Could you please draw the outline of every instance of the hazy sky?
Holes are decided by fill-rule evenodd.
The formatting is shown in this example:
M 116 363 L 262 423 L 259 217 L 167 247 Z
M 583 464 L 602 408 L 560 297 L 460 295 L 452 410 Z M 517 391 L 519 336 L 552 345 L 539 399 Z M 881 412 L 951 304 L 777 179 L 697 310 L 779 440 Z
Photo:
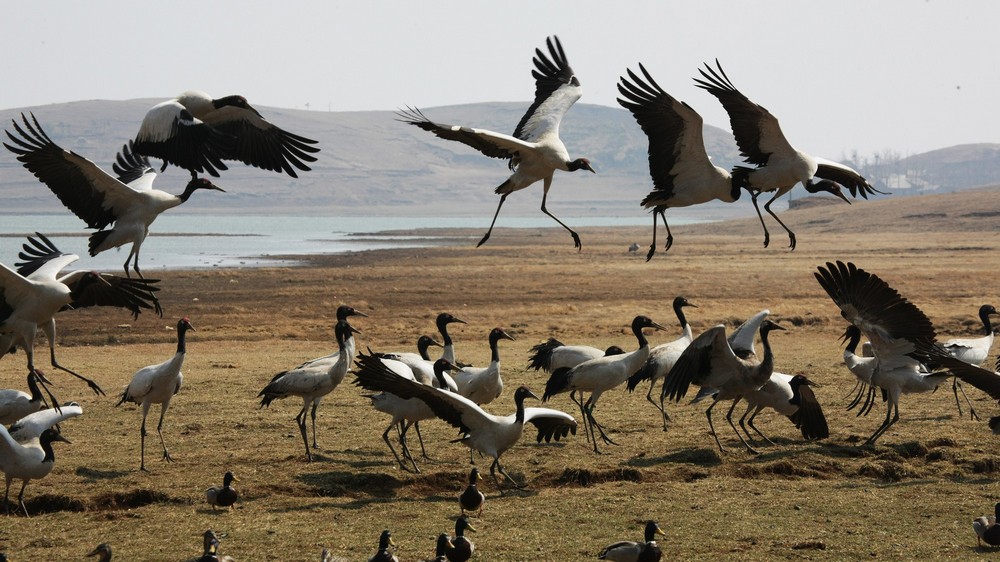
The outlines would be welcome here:
M 186 89 L 202 89 L 215 96 L 242 93 L 256 105 L 327 110 L 387 110 L 410 104 L 423 107 L 491 101 L 530 101 L 533 94 L 531 55 L 550 33 L 558 35 L 584 88 L 582 103 L 616 106 L 616 81 L 626 67 L 643 61 L 661 86 L 699 111 L 709 124 L 728 128 L 728 119 L 718 102 L 691 82 L 701 63 L 719 58 L 736 87 L 779 117 L 788 140 L 800 150 L 836 159 L 856 149 L 864 155 L 891 148 L 904 155 L 962 143 L 1000 142 L 997 106 L 1000 81 L 997 33 L 1000 1 L 912 1 L 779 1 L 601 2 L 585 0 L 558 2 L 509 0 L 502 2 L 442 1 L 178 1 L 156 3 L 100 0 L 87 2 L 5 2 L 0 48 L 0 109 L 88 99 L 168 98 Z

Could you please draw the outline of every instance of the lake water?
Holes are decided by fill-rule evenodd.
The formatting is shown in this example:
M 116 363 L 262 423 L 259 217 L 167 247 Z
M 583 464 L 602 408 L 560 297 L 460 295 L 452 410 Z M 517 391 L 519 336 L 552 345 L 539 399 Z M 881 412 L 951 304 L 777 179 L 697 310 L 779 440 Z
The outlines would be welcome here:
M 436 244 L 432 236 L 371 236 L 380 232 L 444 227 L 486 229 L 489 223 L 482 217 L 342 217 L 185 215 L 168 213 L 157 219 L 142 247 L 140 266 L 144 273 L 166 268 L 255 267 L 278 265 L 296 265 L 294 260 L 278 260 L 274 256 L 330 254 L 408 246 L 424 246 Z M 0 215 L 0 262 L 13 267 L 26 235 L 37 231 L 46 235 L 61 251 L 80 255 L 79 267 L 107 271 L 121 270 L 129 248 L 107 251 L 95 257 L 87 256 L 87 236 L 91 232 L 75 215 L 65 214 L 34 214 Z M 573 217 L 568 220 L 574 227 L 647 225 L 651 222 L 646 214 L 632 217 Z M 504 217 L 501 226 L 518 228 L 557 227 L 547 216 L 534 217 Z M 700 222 L 696 219 L 672 219 L 672 224 Z M 479 240 L 470 240 L 470 246 Z

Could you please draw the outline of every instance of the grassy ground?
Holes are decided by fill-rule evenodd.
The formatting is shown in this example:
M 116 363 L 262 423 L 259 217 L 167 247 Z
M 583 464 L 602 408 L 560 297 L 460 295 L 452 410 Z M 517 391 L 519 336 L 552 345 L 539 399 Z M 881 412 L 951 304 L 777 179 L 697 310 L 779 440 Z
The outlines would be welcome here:
M 256 395 L 274 373 L 333 350 L 332 329 L 335 305 L 347 302 L 371 316 L 357 319 L 359 349 L 410 350 L 420 333 L 433 334 L 435 314 L 446 310 L 469 322 L 452 330 L 460 360 L 483 365 L 490 359 L 486 338 L 491 327 L 502 326 L 518 340 L 499 344 L 507 390 L 524 383 L 540 394 L 547 376 L 526 369 L 530 347 L 552 335 L 568 343 L 635 348 L 628 326 L 635 314 L 647 314 L 670 330 L 649 336 L 653 345 L 674 339 L 679 331 L 669 302 L 680 293 L 700 307 L 688 312 L 696 333 L 718 323 L 734 324 L 765 307 L 789 331 L 772 336 L 779 371 L 805 374 L 824 385 L 816 391 L 830 422 L 830 440 L 804 443 L 786 418 L 764 413 L 757 424 L 777 442 L 755 457 L 742 452 L 717 407 L 716 422 L 728 451 L 720 455 L 707 429 L 703 405 L 670 405 L 672 422 L 667 433 L 643 393 L 609 392 L 594 412 L 619 444 L 596 456 L 580 434 L 558 444 L 536 445 L 529 437 L 502 458 L 510 473 L 529 482 L 527 490 L 500 498 L 487 478 L 485 513 L 473 522 L 479 560 L 584 560 L 612 541 L 641 538 L 641 520 L 654 517 L 667 532 L 663 549 L 676 559 L 926 558 L 930 559 L 989 557 L 993 552 L 977 549 L 970 522 L 997 502 L 998 447 L 985 422 L 959 418 L 950 390 L 903 397 L 900 422 L 873 449 L 856 447 L 880 424 L 882 411 L 860 418 L 844 410 L 853 379 L 841 362 L 844 322 L 811 273 L 828 260 L 850 260 L 882 277 L 931 316 L 943 337 L 974 335 L 979 304 L 997 301 L 1000 234 L 983 210 L 995 208 L 996 191 L 973 196 L 898 200 L 786 212 L 783 218 L 800 236 L 796 252 L 787 252 L 782 231 L 772 232 L 772 248 L 762 249 L 756 221 L 675 228 L 675 248 L 648 263 L 624 250 L 634 240 L 648 244 L 648 229 L 583 229 L 583 252 L 575 251 L 563 230 L 497 230 L 486 247 L 472 247 L 481 232 L 455 232 L 459 246 L 374 252 L 317 258 L 310 267 L 291 269 L 178 271 L 163 274 L 164 319 L 84 310 L 59 317 L 60 362 L 96 379 L 109 393 L 98 398 L 70 376 L 52 373 L 60 399 L 79 401 L 87 414 L 62 426 L 72 445 L 57 443 L 55 471 L 27 488 L 31 517 L 0 518 L 0 549 L 16 560 L 78 559 L 100 542 L 112 542 L 118 560 L 178 560 L 197 555 L 205 528 L 225 535 L 220 551 L 242 560 L 317 560 L 323 546 L 347 561 L 373 555 L 381 529 L 391 528 L 401 560 L 431 558 L 436 534 L 452 530 L 468 468 L 468 450 L 448 442 L 456 433 L 440 421 L 423 424 L 430 455 L 417 476 L 397 470 L 380 437 L 388 418 L 372 410 L 348 378 L 320 407 L 318 461 L 308 465 L 293 419 L 301 404 L 291 399 L 260 411 Z M 189 334 L 184 387 L 170 407 L 163 433 L 176 463 L 161 463 L 155 433 L 150 433 L 147 474 L 139 473 L 139 409 L 113 406 L 133 371 L 174 354 L 174 323 L 187 314 L 198 331 Z M 219 484 L 226 469 L 237 474 L 241 500 L 233 511 L 214 511 L 204 503 L 204 488 Z M 23 353 L 0 361 L 2 387 L 23 387 Z M 997 413 L 995 403 L 977 390 L 968 391 L 983 418 Z M 514 409 L 509 390 L 487 409 L 506 414 Z M 567 396 L 560 395 L 546 405 L 574 413 Z

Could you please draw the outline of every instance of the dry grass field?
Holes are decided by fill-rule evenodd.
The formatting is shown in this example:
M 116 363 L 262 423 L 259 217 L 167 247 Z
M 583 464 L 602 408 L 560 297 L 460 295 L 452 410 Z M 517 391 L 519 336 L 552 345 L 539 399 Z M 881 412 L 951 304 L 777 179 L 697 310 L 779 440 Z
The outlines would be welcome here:
M 563 230 L 497 230 L 486 247 L 473 248 L 481 232 L 454 231 L 455 246 L 322 256 L 296 269 L 175 271 L 162 275 L 164 318 L 84 310 L 59 316 L 59 360 L 98 381 L 109 396 L 94 397 L 81 382 L 48 369 L 60 399 L 80 401 L 86 413 L 62 426 L 72 444 L 56 443 L 56 469 L 26 491 L 31 517 L 0 517 L 0 547 L 13 561 L 79 559 L 98 543 L 110 542 L 120 560 L 183 560 L 200 554 L 201 535 L 208 527 L 224 535 L 220 551 L 241 560 L 317 560 L 324 546 L 343 560 L 365 560 L 374 553 L 380 530 L 391 528 L 400 560 L 432 559 L 435 535 L 453 529 L 470 456 L 448 425 L 426 421 L 423 435 L 434 460 L 422 462 L 420 475 L 397 470 L 380 437 L 389 419 L 371 408 L 349 377 L 320 406 L 318 460 L 307 464 L 293 419 L 301 402 L 289 399 L 259 410 L 256 395 L 274 373 L 333 350 L 334 308 L 346 302 L 371 316 L 357 319 L 359 350 L 410 350 L 419 334 L 433 334 L 435 314 L 446 310 L 469 322 L 452 328 L 459 359 L 481 365 L 490 360 L 486 333 L 501 325 L 518 340 L 499 344 L 506 391 L 488 410 L 509 414 L 513 387 L 524 383 L 541 395 L 547 375 L 526 370 L 529 348 L 550 336 L 575 344 L 636 346 L 628 327 L 635 314 L 646 314 L 669 329 L 649 335 L 652 345 L 671 340 L 680 332 L 669 303 L 681 294 L 700 307 L 687 313 L 696 333 L 718 323 L 733 325 L 765 307 L 789 331 L 772 334 L 778 371 L 805 374 L 824 386 L 816 390 L 830 424 L 830 439 L 805 443 L 786 417 L 762 413 L 757 424 L 777 442 L 754 457 L 744 453 L 724 421 L 725 406 L 716 407 L 716 425 L 729 451 L 720 455 L 708 431 L 703 405 L 672 404 L 670 431 L 662 431 L 657 413 L 640 394 L 618 390 L 604 394 L 595 413 L 618 443 L 595 456 L 581 433 L 557 444 L 536 445 L 531 434 L 502 458 L 507 469 L 530 485 L 501 499 L 487 477 L 482 486 L 488 497 L 484 515 L 473 520 L 478 561 L 591 560 L 610 541 L 641 538 L 641 520 L 655 518 L 668 535 L 660 542 L 671 559 L 971 559 L 997 556 L 994 551 L 977 549 L 970 522 L 1000 499 L 998 443 L 984 422 L 959 418 L 950 389 L 901 399 L 901 420 L 872 449 L 857 446 L 880 424 L 884 409 L 860 418 L 845 410 L 853 379 L 842 363 L 839 340 L 846 323 L 812 276 L 818 264 L 847 259 L 883 278 L 927 313 L 943 338 L 975 334 L 979 304 L 1000 302 L 1000 190 L 953 195 L 843 204 L 786 212 L 782 217 L 798 233 L 798 249 L 789 253 L 783 231 L 774 229 L 771 247 L 764 250 L 757 220 L 674 228 L 675 247 L 645 263 L 649 228 L 580 229 L 584 250 L 577 253 Z M 174 354 L 174 323 L 186 314 L 198 331 L 189 333 L 184 388 L 174 399 L 164 424 L 164 436 L 176 463 L 161 463 L 155 431 L 150 433 L 146 474 L 138 472 L 140 411 L 134 406 L 113 407 L 120 391 L 136 369 Z M 235 472 L 242 499 L 232 511 L 213 511 L 204 502 L 204 488 L 219 484 L 226 469 Z M 24 386 L 24 355 L 19 353 L 0 360 L 0 387 Z M 995 402 L 974 388 L 968 391 L 984 420 L 998 413 Z M 545 405 L 575 413 L 566 394 Z M 637 256 L 625 252 L 632 240 L 643 246 Z

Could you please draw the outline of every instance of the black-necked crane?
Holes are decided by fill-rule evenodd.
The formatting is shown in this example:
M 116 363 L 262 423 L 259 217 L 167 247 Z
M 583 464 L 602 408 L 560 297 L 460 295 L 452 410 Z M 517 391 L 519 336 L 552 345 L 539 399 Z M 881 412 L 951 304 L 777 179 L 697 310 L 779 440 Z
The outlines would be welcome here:
M 852 263 L 838 262 L 820 266 L 814 274 L 819 283 L 839 308 L 842 316 L 870 340 L 875 359 L 871 383 L 883 390 L 888 401 L 886 417 L 883 423 L 862 445 L 871 445 L 899 420 L 899 399 L 902 394 L 933 391 L 947 381 L 949 373 L 927 373 L 923 366 L 927 355 L 919 350 L 936 347 L 935 328 L 923 312 L 876 275 L 859 268 Z
M 744 358 L 737 354 L 727 337 L 725 325 L 718 325 L 700 334 L 681 355 L 664 379 L 663 393 L 675 402 L 679 402 L 686 394 L 690 384 L 695 384 L 705 389 L 714 389 L 714 400 L 706 411 L 709 427 L 720 451 L 724 451 L 712 421 L 712 410 L 720 401 L 730 399 L 735 401 L 726 418 L 732 423 L 731 414 L 739 398 L 751 391 L 761 388 L 770 378 L 774 368 L 774 356 L 768 338 L 769 332 L 785 329 L 769 319 L 760 324 L 759 333 L 764 351 L 763 358 L 759 360 L 752 354 Z M 732 426 L 749 453 L 756 452 Z
M 667 424 L 669 417 L 665 410 L 662 393 L 659 402 L 653 400 L 652 392 L 656 382 L 662 379 L 670 369 L 683 351 L 693 340 L 693 332 L 687 321 L 683 311 L 683 307 L 698 307 L 682 296 L 676 296 L 673 301 L 672 306 L 681 328 L 681 335 L 673 341 L 658 345 L 652 348 L 647 359 L 640 369 L 628 378 L 627 385 L 628 392 L 632 392 L 642 381 L 649 380 L 650 384 L 647 392 L 646 399 L 657 408 L 661 416 L 664 431 L 667 431 Z
M 55 354 L 56 335 L 55 316 L 59 311 L 96 306 L 107 306 L 127 309 L 136 319 L 143 309 L 151 309 L 162 316 L 162 310 L 153 293 L 160 289 L 154 285 L 158 280 L 133 279 L 83 270 L 64 272 L 65 268 L 79 259 L 77 255 L 61 253 L 44 235 L 36 234 L 37 238 L 29 237 L 19 256 L 23 261 L 15 264 L 16 271 L 0 263 L 0 357 L 20 346 L 26 352 L 28 373 L 35 373 L 33 346 L 36 334 L 39 329 L 45 333 L 49 344 L 51 366 L 85 381 L 96 394 L 105 394 L 95 382 L 59 364 Z M 45 380 L 37 379 L 44 385 Z
M 988 356 L 994 339 L 993 329 L 989 316 L 998 314 L 996 308 L 988 303 L 980 306 L 978 314 L 983 326 L 984 335 L 977 338 L 954 338 L 944 341 L 941 345 L 947 352 L 958 359 L 977 366 L 981 366 Z M 953 389 L 960 417 L 963 413 L 957 393 L 961 391 L 966 400 L 970 410 L 970 418 L 979 419 L 971 402 L 961 387 L 958 377 L 953 380 Z
M 37 382 L 37 371 L 27 375 L 27 384 L 30 394 L 16 389 L 0 389 L 0 425 L 9 425 L 30 414 L 38 411 L 45 407 L 44 399 Z
M 478 488 L 478 480 L 482 479 L 477 467 L 473 467 L 470 472 L 468 479 L 468 484 L 459 497 L 459 501 L 462 515 L 464 516 L 466 511 L 472 512 L 474 511 L 481 516 L 485 500 L 485 495 Z
M 1000 514 L 1000 503 L 996 503 L 995 508 L 994 515 L 987 515 L 979 517 L 973 520 L 972 525 L 973 529 L 977 536 L 977 545 L 982 548 L 983 542 L 991 546 L 1000 546 Z
M 536 81 L 535 99 L 516 127 L 513 136 L 483 129 L 437 123 L 427 119 L 419 109 L 411 108 L 398 113 L 401 121 L 431 132 L 443 139 L 461 142 L 492 158 L 507 159 L 513 174 L 494 191 L 501 197 L 489 229 L 476 246 L 486 243 L 489 238 L 501 208 L 508 195 L 543 180 L 543 194 L 541 211 L 553 219 L 571 234 L 576 248 L 583 249 L 578 234 L 546 209 L 546 199 L 556 170 L 573 172 L 579 170 L 595 172 L 587 158 L 571 159 L 568 150 L 559 136 L 559 126 L 564 115 L 582 95 L 580 83 L 571 68 L 558 38 L 554 36 L 546 40 L 549 57 L 537 48 L 533 60 L 536 68 L 532 73 Z
M 155 173 L 144 158 L 136 154 L 126 145 L 119 154 L 114 169 L 118 177 L 110 175 L 86 158 L 61 148 L 50 139 L 33 116 L 31 121 L 22 115 L 24 129 L 14 120 L 14 127 L 20 137 L 6 131 L 14 145 L 3 143 L 9 150 L 18 155 L 17 159 L 56 195 L 65 206 L 92 229 L 98 229 L 89 236 L 88 248 L 91 256 L 130 243 L 131 248 L 123 267 L 128 276 L 130 262 L 137 275 L 142 276 L 138 263 L 140 248 L 146 237 L 150 226 L 161 213 L 185 203 L 197 189 L 223 190 L 204 178 L 190 180 L 181 195 L 174 195 L 152 187 Z
M 591 359 L 606 356 L 620 355 L 625 351 L 616 345 L 612 345 L 603 350 L 588 345 L 566 345 L 555 338 L 551 337 L 544 342 L 537 344 L 529 350 L 532 354 L 529 358 L 528 369 L 541 370 L 551 373 L 561 368 L 571 368 Z
M 752 436 L 746 428 L 747 425 L 768 443 L 774 445 L 773 441 L 760 431 L 754 424 L 755 417 L 766 408 L 770 408 L 787 417 L 801 432 L 805 440 L 817 440 L 829 437 L 828 425 L 820 404 L 811 388 L 817 385 L 803 375 L 790 375 L 774 371 L 768 381 L 759 389 L 745 393 L 742 397 L 749 405 L 739 421 L 741 428 L 752 441 Z
M 500 359 L 498 345 L 499 339 L 516 340 L 500 327 L 493 328 L 488 337 L 491 354 L 491 360 L 488 366 L 483 368 L 465 367 L 454 373 L 453 377 L 457 386 L 458 393 L 481 406 L 490 403 L 501 395 L 503 388 L 503 382 L 500 372 Z
M 713 164 L 704 147 L 702 117 L 689 105 L 674 98 L 657 84 L 641 63 L 640 66 L 645 81 L 627 68 L 629 79 L 621 77 L 617 88 L 625 99 L 618 98 L 618 103 L 630 111 L 648 138 L 648 154 L 649 172 L 655 188 L 641 202 L 644 208 L 652 208 L 653 224 L 653 237 L 646 258 L 649 262 L 656 250 L 657 214 L 661 217 L 667 233 L 665 252 L 672 246 L 673 238 L 665 216 L 666 209 L 691 206 L 715 200 L 733 202 L 740 198 L 742 186 L 729 171 Z
M 598 559 L 620 562 L 658 562 L 662 556 L 662 551 L 656 541 L 656 536 L 667 536 L 654 520 L 650 520 L 645 523 L 644 532 L 644 542 L 628 541 L 620 541 L 607 546 L 598 555 Z
M 463 435 L 459 442 L 494 459 L 489 472 L 503 495 L 503 489 L 496 475 L 497 471 L 517 486 L 521 487 L 506 473 L 499 460 L 500 456 L 520 440 L 525 423 L 531 423 L 538 428 L 537 442 L 559 440 L 571 433 L 576 434 L 577 423 L 571 416 L 563 412 L 546 408 L 524 408 L 524 399 L 537 397 L 526 387 L 520 387 L 514 392 L 515 413 L 507 416 L 498 416 L 487 413 L 475 403 L 460 395 L 424 385 L 400 376 L 386 366 L 378 356 L 361 354 L 356 362 L 358 369 L 355 384 L 368 390 L 389 392 L 403 398 L 417 398 L 427 403 L 437 416 L 460 431 Z
M 396 545 L 392 539 L 390 531 L 386 529 L 380 534 L 378 550 L 375 555 L 368 559 L 368 562 L 398 562 L 398 558 L 390 552 L 390 547 Z
M 101 543 L 85 556 L 87 557 L 98 556 L 98 562 L 111 562 L 113 554 L 112 547 L 107 543 Z
M 916 356 L 930 367 L 943 370 L 947 374 L 952 375 L 986 393 L 995 400 L 1000 401 L 1000 371 L 996 372 L 981 368 L 956 358 L 936 344 L 937 343 L 925 341 L 918 342 Z M 995 416 L 989 420 L 988 425 L 994 434 L 1000 434 L 1000 416 Z
M 54 466 L 55 458 L 52 446 L 53 442 L 58 441 L 69 442 L 59 431 L 53 428 L 45 429 L 37 439 L 23 444 L 16 441 L 12 438 L 6 427 L 0 426 L 0 469 L 4 472 L 6 480 L 4 502 L 6 513 L 10 513 L 9 493 L 12 482 L 16 479 L 22 480 L 22 486 L 18 498 L 18 504 L 27 517 L 28 513 L 23 500 L 25 490 L 29 481 L 43 478 L 49 474 Z
M 183 381 L 182 368 L 186 353 L 186 332 L 194 329 L 188 318 L 184 317 L 177 322 L 176 329 L 177 341 L 175 354 L 169 359 L 161 363 L 144 367 L 134 373 L 131 380 L 123 392 L 117 405 L 130 402 L 140 405 L 142 412 L 142 421 L 140 430 L 141 440 L 141 456 L 140 471 L 146 472 L 144 461 L 144 447 L 146 435 L 146 421 L 151 404 L 161 404 L 161 409 L 157 429 L 163 451 L 162 459 L 167 462 L 174 462 L 166 447 L 162 434 L 163 419 L 173 396 L 179 392 Z
M 804 153 L 794 148 L 783 135 L 778 120 L 765 108 L 752 101 L 734 87 L 716 60 L 717 71 L 707 64 L 700 72 L 704 79 L 695 79 L 696 85 L 707 91 L 719 100 L 729 115 L 732 131 L 745 162 L 756 167 L 737 166 L 732 172 L 734 182 L 750 191 L 753 203 L 765 233 L 764 246 L 769 245 L 769 233 L 759 209 L 757 199 L 762 192 L 775 192 L 763 207 L 788 233 L 790 249 L 794 250 L 796 243 L 795 235 L 770 208 L 771 204 L 801 182 L 809 193 L 827 192 L 849 203 L 841 188 L 846 187 L 854 198 L 860 196 L 867 199 L 870 194 L 880 193 L 857 171 L 845 165 Z
M 295 419 L 304 443 L 308 463 L 312 461 L 312 456 L 307 435 L 306 422 L 311 409 L 313 436 L 313 448 L 318 449 L 316 430 L 316 413 L 322 398 L 333 391 L 339 385 L 350 368 L 353 354 L 346 343 L 353 333 L 360 333 L 346 319 L 338 320 L 334 330 L 339 352 L 335 354 L 312 360 L 292 369 L 276 374 L 258 395 L 261 399 L 260 407 L 269 406 L 273 400 L 295 396 L 302 397 L 303 405 Z
M 199 172 L 218 177 L 218 170 L 227 170 L 224 160 L 240 161 L 248 165 L 297 177 L 296 169 L 309 172 L 310 168 L 305 162 L 316 162 L 317 141 L 286 131 L 269 122 L 242 96 L 236 95 L 214 98 L 202 91 L 192 90 L 156 105 L 146 113 L 134 142 L 137 153 L 163 160 L 161 171 L 170 163 L 189 171 L 194 179 Z
M 237 480 L 232 471 L 227 471 L 224 476 L 222 486 L 218 487 L 214 486 L 206 489 L 206 500 L 208 504 L 212 506 L 213 510 L 217 507 L 231 507 L 238 499 L 239 495 L 236 489 L 231 484 Z
M 597 431 L 605 443 L 616 444 L 607 435 L 602 425 L 597 422 L 592 413 L 601 394 L 622 384 L 641 367 L 648 357 L 649 349 L 648 341 L 642 331 L 645 327 L 663 331 L 664 327 L 645 316 L 639 315 L 634 318 L 631 324 L 632 331 L 637 340 L 638 348 L 634 351 L 619 355 L 599 357 L 580 364 L 572 368 L 563 368 L 553 372 L 546 384 L 543 401 L 563 392 L 581 391 L 580 410 L 586 424 L 585 429 L 592 440 L 595 453 L 600 453 L 597 444 Z M 591 393 L 585 403 L 581 395 L 585 392 Z
M 449 562 L 466 562 L 471 559 L 475 551 L 475 546 L 473 542 L 465 536 L 465 531 L 476 532 L 476 530 L 471 524 L 465 516 L 461 516 L 456 520 L 455 531 L 455 536 L 450 538 L 451 547 L 446 550 L 446 557 Z
M 414 398 L 406 399 L 389 392 L 383 392 L 367 396 L 375 409 L 393 417 L 382 435 L 383 440 L 389 448 L 401 469 L 411 471 L 404 461 L 409 460 L 414 473 L 420 472 L 410 451 L 406 439 L 406 434 L 411 424 L 416 429 L 423 457 L 428 459 L 419 428 L 419 421 L 436 418 L 435 414 L 424 401 Z M 451 392 L 457 392 L 457 385 L 446 372 L 452 369 L 452 364 L 443 358 L 437 360 L 433 365 L 434 382 L 431 386 Z M 391 370 L 397 375 L 422 384 L 429 384 L 419 380 L 411 368 L 404 363 L 377 353 L 382 365 Z M 402 457 L 397 453 L 388 436 L 393 428 L 398 428 L 399 441 L 402 449 Z

